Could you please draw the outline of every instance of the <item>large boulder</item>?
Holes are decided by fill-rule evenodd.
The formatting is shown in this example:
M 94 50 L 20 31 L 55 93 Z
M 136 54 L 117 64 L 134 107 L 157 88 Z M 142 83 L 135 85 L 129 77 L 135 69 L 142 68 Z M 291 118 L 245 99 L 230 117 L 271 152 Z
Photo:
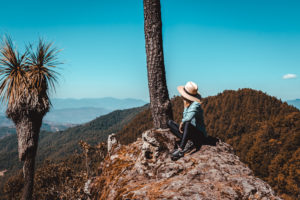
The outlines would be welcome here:
M 217 142 L 204 145 L 199 150 L 195 150 L 187 154 L 182 158 L 176 161 L 170 160 L 170 151 L 174 148 L 176 139 L 167 129 L 165 130 L 149 130 L 143 133 L 142 137 L 135 142 L 127 146 L 123 145 L 116 151 L 105 158 L 100 167 L 101 175 L 94 178 L 90 184 L 92 198 L 97 199 L 186 199 L 190 200 L 195 199 L 262 199 L 266 200 L 273 199 L 279 199 L 269 185 L 260 179 L 255 177 L 250 169 L 235 156 L 231 146 L 219 140 Z

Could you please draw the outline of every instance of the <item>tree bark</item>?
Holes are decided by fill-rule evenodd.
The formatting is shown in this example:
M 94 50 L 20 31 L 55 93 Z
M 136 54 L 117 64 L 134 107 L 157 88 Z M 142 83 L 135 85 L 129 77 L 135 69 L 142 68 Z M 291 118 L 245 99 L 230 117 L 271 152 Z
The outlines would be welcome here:
M 23 167 L 24 181 L 24 185 L 22 197 L 22 200 L 32 200 L 33 193 L 34 179 L 35 160 L 35 155 L 33 155 L 33 152 L 31 152 L 26 154 L 24 163 Z
M 167 87 L 166 80 L 164 62 L 163 47 L 162 36 L 162 32 L 161 11 L 160 0 L 144 0 L 144 25 L 145 39 L 147 60 L 148 82 L 149 91 L 150 95 L 150 104 L 154 126 L 155 129 L 162 128 L 167 128 L 167 121 L 173 118 L 172 110 Z
M 32 199 L 34 180 L 35 158 L 38 145 L 38 143 L 39 133 L 42 121 L 42 117 L 36 116 L 35 117 L 31 116 L 30 117 L 26 116 L 22 118 L 21 119 L 21 120 L 16 123 L 16 127 L 18 138 L 18 143 L 19 159 L 24 162 L 23 167 L 24 183 L 24 187 L 22 196 L 22 200 L 30 200 Z

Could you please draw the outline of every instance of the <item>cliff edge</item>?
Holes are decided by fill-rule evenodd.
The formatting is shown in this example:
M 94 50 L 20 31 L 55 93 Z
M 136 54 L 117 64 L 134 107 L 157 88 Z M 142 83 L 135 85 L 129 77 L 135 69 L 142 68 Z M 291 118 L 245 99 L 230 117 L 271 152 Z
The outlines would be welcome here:
M 260 179 L 255 177 L 250 169 L 235 156 L 231 146 L 219 140 L 209 142 L 201 146 L 200 150 L 194 150 L 186 155 L 182 158 L 176 161 L 170 160 L 170 152 L 174 147 L 176 138 L 167 130 L 151 130 L 145 131 L 137 141 L 128 145 L 121 145 L 113 138 L 109 137 L 108 145 L 110 145 L 109 152 L 99 168 L 100 175 L 89 180 L 86 184 L 86 191 L 92 199 L 199 199 L 261 199 L 266 200 L 279 199 L 269 185 Z

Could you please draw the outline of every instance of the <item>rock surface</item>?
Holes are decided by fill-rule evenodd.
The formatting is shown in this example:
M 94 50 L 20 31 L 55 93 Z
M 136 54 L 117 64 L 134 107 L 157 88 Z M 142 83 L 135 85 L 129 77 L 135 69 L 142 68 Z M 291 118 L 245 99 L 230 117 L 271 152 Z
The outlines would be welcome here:
M 197 151 L 193 151 L 177 161 L 170 160 L 170 151 L 173 150 L 176 139 L 168 130 L 149 130 L 143 133 L 142 137 L 135 142 L 127 146 L 122 146 L 105 158 L 99 169 L 101 173 L 100 176 L 93 178 L 89 185 L 92 199 L 187 199 L 191 200 L 196 199 L 260 199 L 264 200 L 275 199 L 279 199 L 268 184 L 260 179 L 255 177 L 250 169 L 244 164 L 239 159 L 233 152 L 231 146 L 223 142 L 219 141 L 214 144 L 204 145 Z
M 108 136 L 107 145 L 107 151 L 110 155 L 116 150 L 120 147 L 120 145 L 117 140 L 116 138 L 116 134 L 114 133 L 113 133 Z

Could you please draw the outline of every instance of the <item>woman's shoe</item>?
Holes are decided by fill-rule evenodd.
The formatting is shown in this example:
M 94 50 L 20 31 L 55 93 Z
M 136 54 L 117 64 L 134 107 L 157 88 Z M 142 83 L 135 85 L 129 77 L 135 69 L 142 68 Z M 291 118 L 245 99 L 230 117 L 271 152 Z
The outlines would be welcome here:
M 172 150 L 171 153 L 172 155 L 176 150 L 177 152 L 177 148 L 176 148 Z
M 173 160 L 177 160 L 182 157 L 184 156 L 184 154 L 183 150 L 179 149 L 177 149 L 172 153 L 171 158 Z
M 195 147 L 193 142 L 190 140 L 189 140 L 185 146 L 184 150 L 182 151 L 185 153 L 189 152 Z

